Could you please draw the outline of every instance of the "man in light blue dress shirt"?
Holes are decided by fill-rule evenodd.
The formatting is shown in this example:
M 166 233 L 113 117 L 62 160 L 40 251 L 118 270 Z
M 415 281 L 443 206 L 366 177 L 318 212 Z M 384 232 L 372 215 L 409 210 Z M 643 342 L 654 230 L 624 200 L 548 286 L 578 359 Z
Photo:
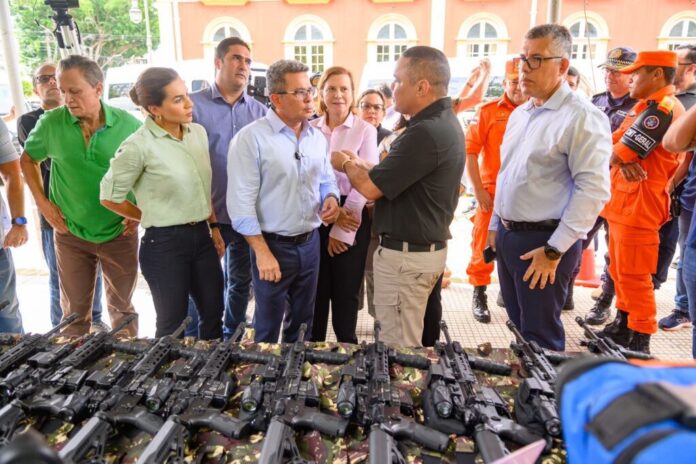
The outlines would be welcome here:
M 244 126 L 266 115 L 267 109 L 264 105 L 246 93 L 250 72 L 251 57 L 249 45 L 238 37 L 227 37 L 216 46 L 215 64 L 216 70 L 215 82 L 210 87 L 191 94 L 190 98 L 194 102 L 193 121 L 202 125 L 208 134 L 209 150 L 213 174 L 212 185 L 212 203 L 226 247 L 223 270 L 225 275 L 225 307 L 223 333 L 225 338 L 230 337 L 238 325 L 245 320 L 251 281 L 251 264 L 249 247 L 242 235 L 233 229 L 226 205 L 227 183 L 227 157 L 230 141 Z M 195 333 L 190 333 L 197 336 L 197 327 Z M 191 299 L 190 306 L 194 305 Z
M 501 168 L 497 181 L 494 214 L 489 227 L 489 243 L 497 251 L 497 264 L 501 290 L 509 317 L 527 339 L 536 341 L 545 348 L 560 350 L 565 349 L 565 336 L 560 314 L 567 295 L 568 285 L 581 250 L 580 239 L 584 238 L 610 196 L 609 163 L 612 147 L 609 119 L 587 100 L 571 90 L 565 81 L 571 50 L 572 39 L 566 27 L 550 24 L 534 27 L 526 34 L 520 59 L 520 83 L 523 93 L 531 98 L 529 102 L 518 107 L 510 117 L 501 148 Z
M 235 230 L 244 236 L 252 249 L 252 274 L 256 303 L 253 325 L 257 342 L 277 342 L 283 326 L 282 342 L 293 342 L 298 339 L 300 324 L 307 323 L 306 338 L 311 331 L 319 266 L 319 241 L 317 229 L 321 223 L 334 223 L 339 214 L 339 191 L 327 151 L 327 142 L 322 133 L 308 124 L 308 118 L 314 114 L 315 88 L 311 86 L 305 65 L 294 60 L 281 60 L 271 65 L 267 73 L 267 83 L 273 108 L 267 115 L 243 128 L 231 142 L 228 158 L 227 208 Z

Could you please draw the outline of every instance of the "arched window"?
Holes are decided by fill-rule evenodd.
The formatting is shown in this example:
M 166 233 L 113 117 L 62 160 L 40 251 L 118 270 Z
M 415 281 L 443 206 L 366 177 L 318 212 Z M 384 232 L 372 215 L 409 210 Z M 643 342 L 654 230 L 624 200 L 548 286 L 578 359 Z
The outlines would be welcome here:
M 383 26 L 379 31 L 377 36 L 378 42 L 376 48 L 376 62 L 394 62 L 398 60 L 401 55 L 409 47 L 406 43 L 407 37 L 405 29 L 397 23 L 390 23 Z
M 331 66 L 333 55 L 333 40 L 330 29 L 327 23 L 319 18 L 314 16 L 305 15 L 294 20 L 287 28 L 285 42 L 286 42 L 285 51 L 286 58 L 294 59 L 304 63 L 310 68 L 310 72 L 321 72 L 325 69 Z
M 481 21 L 471 26 L 467 32 L 466 37 L 468 42 L 466 52 L 466 56 L 470 58 L 481 58 L 496 55 L 497 53 L 498 39 L 499 35 L 494 25 L 487 21 Z
M 204 59 L 208 60 L 212 60 L 215 52 L 215 48 L 221 41 L 227 37 L 239 37 L 249 44 L 252 45 L 251 37 L 248 29 L 244 23 L 233 17 L 218 17 L 209 23 L 204 30 L 202 42 L 204 49 Z
M 696 44 L 696 12 L 692 11 L 687 11 L 678 14 L 669 19 L 663 26 L 660 37 L 658 37 L 659 48 L 674 50 L 678 45 L 689 44 Z
M 457 38 L 457 57 L 473 66 L 482 58 L 496 56 L 503 56 L 507 54 L 509 38 L 505 24 L 503 20 L 497 16 L 490 13 L 479 13 L 469 17 L 460 27 Z
M 223 25 L 215 31 L 212 38 L 212 42 L 216 44 L 228 37 L 240 37 L 241 39 L 241 34 L 233 26 L 227 25 Z
M 600 59 L 603 57 L 597 57 L 597 40 L 599 37 L 598 26 L 590 21 L 580 20 L 573 23 L 569 28 L 573 41 L 571 57 L 572 60 L 589 60 L 591 56 Z
M 608 24 L 600 14 L 592 11 L 579 11 L 570 15 L 563 21 L 563 25 L 568 28 L 572 37 L 571 58 L 571 64 L 578 70 L 582 77 L 582 82 L 587 82 L 590 88 L 586 90 L 590 93 L 602 91 L 604 87 L 603 71 L 596 66 L 605 61 L 608 49 L 609 33 Z
M 386 63 L 384 66 L 389 68 L 388 72 L 392 71 L 392 64 L 397 61 L 408 47 L 417 44 L 417 37 L 415 28 L 411 22 L 406 16 L 391 13 L 382 16 L 373 21 L 368 32 L 367 43 L 368 41 L 368 61 L 371 63 Z

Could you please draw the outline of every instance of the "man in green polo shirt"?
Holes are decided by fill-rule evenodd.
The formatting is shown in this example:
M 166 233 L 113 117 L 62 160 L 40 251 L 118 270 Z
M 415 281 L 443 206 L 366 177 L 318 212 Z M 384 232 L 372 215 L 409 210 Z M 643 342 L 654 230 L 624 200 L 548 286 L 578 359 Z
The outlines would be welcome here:
M 58 83 L 65 100 L 65 105 L 45 113 L 27 139 L 21 159 L 23 174 L 40 211 L 53 228 L 64 318 L 76 312 L 80 317 L 63 331 L 69 335 L 82 335 L 90 331 L 91 323 L 91 310 L 98 262 L 103 270 L 108 308 L 112 326 L 118 325 L 124 317 L 135 312 L 131 300 L 137 279 L 137 223 L 130 222 L 103 207 L 99 200 L 99 185 L 121 143 L 139 128 L 140 122 L 127 112 L 108 106 L 101 101 L 104 75 L 95 62 L 84 57 L 73 55 L 61 61 L 58 67 Z M 51 158 L 52 166 L 48 199 L 44 193 L 39 165 L 47 158 Z M 125 330 L 131 336 L 137 335 L 137 322 L 133 321 Z

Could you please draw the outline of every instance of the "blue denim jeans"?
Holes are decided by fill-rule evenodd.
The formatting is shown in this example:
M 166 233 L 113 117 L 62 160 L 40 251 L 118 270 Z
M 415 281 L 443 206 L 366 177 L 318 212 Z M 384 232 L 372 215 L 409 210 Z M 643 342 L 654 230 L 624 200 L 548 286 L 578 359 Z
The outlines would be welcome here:
M 223 329 L 223 335 L 226 340 L 233 334 L 239 324 L 246 320 L 246 311 L 249 299 L 250 289 L 252 279 L 251 274 L 251 267 L 250 248 L 244 236 L 233 230 L 232 226 L 225 224 L 220 224 L 220 231 L 226 246 L 226 250 L 223 261 L 223 268 L 225 285 L 224 296 L 225 307 Z M 198 337 L 198 315 L 195 304 L 189 297 L 188 314 L 193 320 L 185 332 L 186 336 Z
M 692 321 L 696 320 L 696 248 L 685 246 L 680 262 L 682 279 L 686 291 L 688 302 L 689 313 Z M 696 360 L 696 325 L 692 330 L 692 355 Z
M 11 253 L 9 249 L 0 248 L 0 333 L 18 333 L 23 334 L 22 318 L 19 309 L 19 304 L 16 291 L 16 275 Z
M 689 306 L 686 286 L 683 280 L 683 266 L 685 250 L 685 243 L 688 233 L 693 213 L 683 208 L 678 219 L 679 223 L 679 229 L 678 244 L 680 251 L 680 257 L 677 268 L 676 281 L 676 288 L 675 303 L 676 309 L 686 313 L 689 312 Z
M 43 254 L 49 271 L 50 318 L 53 327 L 57 326 L 61 320 L 63 312 L 60 303 L 60 295 L 59 280 L 55 250 L 54 242 L 53 229 L 42 228 L 41 233 Z M 92 311 L 92 322 L 100 322 L 102 319 L 102 294 L 103 288 L 101 267 L 97 272 L 97 276 Z

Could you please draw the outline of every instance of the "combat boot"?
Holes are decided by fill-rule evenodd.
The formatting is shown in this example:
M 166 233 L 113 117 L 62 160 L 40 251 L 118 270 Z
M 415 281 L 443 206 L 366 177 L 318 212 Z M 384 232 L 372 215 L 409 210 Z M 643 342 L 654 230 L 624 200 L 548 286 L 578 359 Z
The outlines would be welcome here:
M 574 303 L 574 285 L 575 279 L 572 279 L 569 284 L 568 292 L 567 295 L 566 300 L 562 308 L 564 310 L 572 310 L 575 308 Z
M 600 325 L 606 322 L 610 315 L 611 309 L 611 305 L 613 301 L 613 295 L 605 292 L 602 292 L 592 308 L 590 310 L 585 317 L 586 323 L 590 325 Z
M 650 354 L 650 341 L 651 335 L 634 331 L 632 339 L 628 347 L 629 350 L 634 351 Z
M 598 336 L 611 339 L 616 343 L 624 347 L 628 347 L 635 332 L 628 328 L 628 313 L 617 308 L 617 313 L 615 319 L 601 331 L 597 333 Z
M 473 293 L 473 300 L 472 305 L 474 318 L 478 321 L 482 323 L 489 323 L 491 319 L 490 312 L 487 303 L 486 286 L 475 286 Z

